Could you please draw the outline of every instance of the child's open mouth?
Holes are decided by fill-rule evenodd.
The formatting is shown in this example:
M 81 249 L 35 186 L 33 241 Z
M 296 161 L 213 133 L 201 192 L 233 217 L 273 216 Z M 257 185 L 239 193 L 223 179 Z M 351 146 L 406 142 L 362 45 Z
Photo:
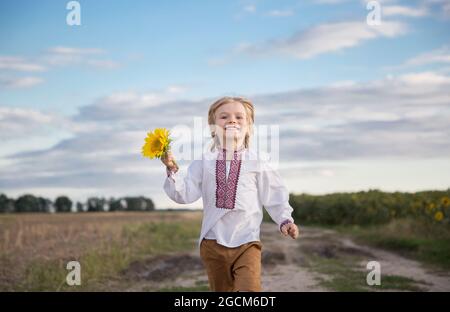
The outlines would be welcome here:
M 236 125 L 226 125 L 225 128 L 226 131 L 239 131 L 240 129 L 240 127 Z

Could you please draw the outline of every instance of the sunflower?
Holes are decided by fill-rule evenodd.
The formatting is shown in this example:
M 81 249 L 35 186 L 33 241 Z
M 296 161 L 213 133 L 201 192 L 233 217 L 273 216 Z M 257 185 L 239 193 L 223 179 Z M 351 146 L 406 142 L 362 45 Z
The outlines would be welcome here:
M 159 158 L 165 154 L 170 148 L 170 142 L 172 141 L 169 137 L 169 131 L 165 128 L 157 128 L 152 132 L 148 132 L 145 139 L 145 143 L 142 147 L 142 154 L 144 157 L 148 157 L 152 159 L 155 158 Z
M 439 222 L 440 220 L 441 222 L 444 217 L 443 213 L 439 211 L 435 213 L 434 218 L 435 220 Z

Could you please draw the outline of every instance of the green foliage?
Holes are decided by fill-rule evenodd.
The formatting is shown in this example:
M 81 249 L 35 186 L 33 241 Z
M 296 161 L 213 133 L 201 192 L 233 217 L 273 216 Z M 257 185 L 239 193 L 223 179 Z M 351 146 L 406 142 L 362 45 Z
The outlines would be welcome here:
M 4 194 L 0 194 L 0 213 L 27 212 L 71 212 L 73 203 L 69 197 L 65 196 L 59 196 L 55 201 L 54 206 L 51 200 L 42 197 L 38 197 L 31 194 L 28 194 L 21 196 L 16 200 L 9 198 Z M 154 202 L 149 198 L 141 196 L 139 197 L 128 197 L 116 199 L 112 198 L 108 199 L 96 197 L 90 197 L 85 204 L 77 202 L 74 209 L 79 212 L 89 211 L 90 212 L 117 211 L 154 211 L 155 207 Z
M 60 196 L 55 200 L 55 204 L 56 212 L 71 212 L 72 205 L 72 201 L 66 196 Z
M 5 195 L 4 194 L 0 194 L 0 213 L 9 213 L 14 212 L 14 200 L 9 198 Z
M 15 212 L 48 212 L 47 200 L 41 197 L 37 197 L 33 195 L 29 194 L 28 194 L 21 196 L 14 202 Z
M 316 195 L 302 194 L 298 195 L 290 194 L 290 203 L 294 210 L 293 217 L 301 224 L 340 225 L 368 225 L 385 224 L 395 219 L 408 217 L 420 219 L 431 224 L 436 224 L 447 226 L 450 224 L 450 189 L 443 191 L 430 191 L 411 193 L 406 193 L 396 192 L 392 193 L 382 192 L 378 190 L 372 190 L 353 193 L 336 193 L 324 195 Z
M 152 200 L 141 196 L 142 197 L 128 197 L 124 198 L 126 202 L 126 210 L 131 211 L 149 211 L 154 210 L 155 206 Z

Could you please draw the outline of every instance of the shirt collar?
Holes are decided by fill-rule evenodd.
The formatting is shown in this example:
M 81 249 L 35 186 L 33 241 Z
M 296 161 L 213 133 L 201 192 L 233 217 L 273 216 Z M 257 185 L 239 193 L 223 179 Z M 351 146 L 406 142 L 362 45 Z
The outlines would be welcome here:
M 237 150 L 233 152 L 237 152 L 239 154 L 243 153 L 246 150 L 245 146 L 242 146 Z M 216 150 L 222 152 L 226 152 L 227 150 L 227 149 L 220 147 L 216 147 Z

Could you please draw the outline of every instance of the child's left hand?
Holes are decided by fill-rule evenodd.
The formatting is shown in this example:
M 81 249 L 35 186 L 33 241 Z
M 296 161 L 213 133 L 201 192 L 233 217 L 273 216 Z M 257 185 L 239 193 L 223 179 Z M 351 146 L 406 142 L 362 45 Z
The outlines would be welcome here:
M 288 223 L 284 225 L 283 225 L 281 229 L 281 231 L 285 236 L 289 235 L 294 239 L 296 239 L 298 237 L 299 233 L 298 227 L 293 223 Z

